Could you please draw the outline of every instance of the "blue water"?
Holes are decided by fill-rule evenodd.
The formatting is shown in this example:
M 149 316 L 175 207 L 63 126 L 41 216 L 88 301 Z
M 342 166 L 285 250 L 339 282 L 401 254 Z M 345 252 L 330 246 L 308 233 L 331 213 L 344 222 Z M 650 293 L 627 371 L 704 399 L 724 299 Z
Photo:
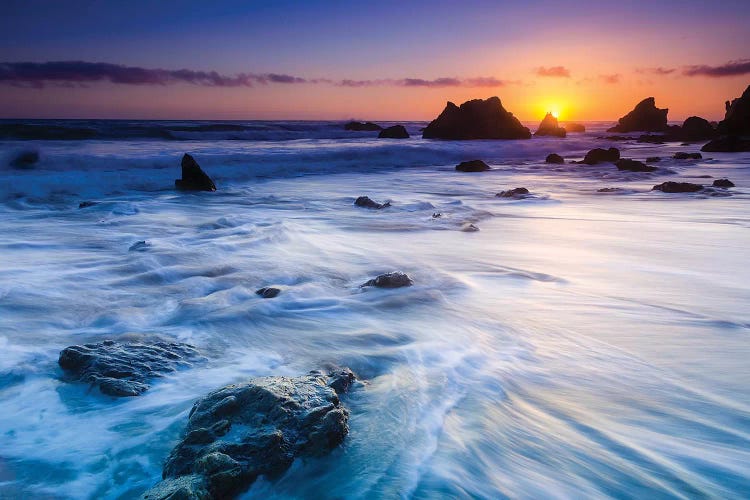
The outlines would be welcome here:
M 675 151 L 697 151 L 701 145 L 614 143 L 599 138 L 608 124 L 590 123 L 588 133 L 523 141 L 426 141 L 418 137 L 423 123 L 407 123 L 412 140 L 378 140 L 372 132 L 351 133 L 330 122 L 242 122 L 243 130 L 171 130 L 207 125 L 183 122 L 92 122 L 93 137 L 75 140 L 32 140 L 5 136 L 0 148 L 0 498 L 134 498 L 160 479 L 162 463 L 179 437 L 193 401 L 216 387 L 257 375 L 296 375 L 330 364 L 350 366 L 366 384 L 343 399 L 351 411 L 350 433 L 343 446 L 327 457 L 297 461 L 281 478 L 257 480 L 244 498 L 745 498 L 750 496 L 750 314 L 750 154 L 709 153 L 700 161 L 671 160 Z M 156 381 L 144 396 L 116 400 L 61 381 L 56 357 L 63 347 L 91 340 L 158 337 L 194 343 L 210 362 Z M 547 166 L 543 158 L 552 151 L 577 160 L 591 147 L 616 145 L 629 158 L 663 157 L 655 174 L 619 172 L 611 164 Z M 190 152 L 217 183 L 217 193 L 178 193 L 172 188 L 183 152 Z M 649 190 L 667 179 L 709 184 L 722 176 L 738 187 L 676 196 Z M 398 290 L 359 289 L 365 280 L 393 269 L 409 273 L 416 285 Z M 454 172 L 459 160 L 483 158 L 494 170 L 477 175 Z M 8 161 L 25 149 L 39 151 L 40 163 L 25 169 L 11 168 Z M 390 209 L 372 212 L 352 205 L 358 195 L 393 203 Z M 533 195 L 521 201 L 495 198 L 497 191 L 525 185 Z M 283 289 L 276 299 L 262 300 L 253 291 L 269 284 Z M 624 188 L 618 193 L 597 193 L 603 186 Z M 128 249 L 139 240 L 148 243 L 137 251 Z M 81 201 L 99 202 L 79 210 Z

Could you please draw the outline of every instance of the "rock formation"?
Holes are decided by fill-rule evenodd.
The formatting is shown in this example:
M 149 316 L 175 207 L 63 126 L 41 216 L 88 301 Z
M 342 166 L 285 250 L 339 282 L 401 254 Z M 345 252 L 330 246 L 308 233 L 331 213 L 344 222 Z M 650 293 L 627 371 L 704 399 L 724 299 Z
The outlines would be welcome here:
M 481 160 L 476 159 L 476 160 L 465 161 L 456 166 L 455 169 L 456 171 L 467 172 L 480 172 L 490 170 L 490 166 Z
M 360 122 L 353 121 L 348 123 L 344 126 L 345 130 L 352 131 L 378 131 L 383 130 L 381 126 L 371 122 L 364 123 Z
M 496 197 L 505 198 L 521 198 L 525 197 L 530 194 L 529 190 L 524 187 L 518 187 L 516 188 L 502 191 L 496 194 Z
M 702 190 L 704 186 L 697 184 L 682 182 L 668 181 L 653 187 L 653 190 L 657 190 L 666 193 L 687 193 L 696 192 Z
M 378 136 L 379 138 L 400 139 L 405 139 L 410 137 L 406 129 L 403 125 L 395 125 L 384 129 L 380 132 Z
M 667 131 L 667 117 L 668 109 L 660 109 L 655 107 L 655 100 L 652 96 L 640 102 L 633 110 L 621 118 L 616 126 L 608 129 L 608 132 L 616 132 L 623 133 L 635 131 Z
M 620 153 L 618 149 L 613 147 L 606 150 L 599 148 L 591 149 L 586 155 L 582 163 L 590 165 L 594 165 L 601 162 L 615 162 L 620 159 Z
M 647 165 L 642 162 L 630 159 L 620 159 L 615 162 L 616 167 L 620 170 L 638 172 L 652 172 L 658 169 L 656 168 Z
M 566 137 L 566 129 L 559 126 L 558 121 L 552 114 L 548 112 L 543 119 L 534 135 L 539 136 L 547 136 Z
M 202 191 L 216 191 L 216 186 L 209 176 L 204 172 L 192 156 L 186 153 L 183 157 L 181 162 L 182 174 L 182 178 L 175 180 L 175 185 L 179 190 Z
M 546 163 L 555 164 L 564 164 L 565 162 L 564 158 L 556 153 L 552 153 L 547 156 L 545 160 Z
M 424 129 L 422 138 L 433 139 L 461 140 L 480 139 L 529 139 L 531 134 L 528 128 L 524 127 L 516 117 L 504 109 L 498 97 L 491 97 L 485 100 L 478 99 L 465 102 L 460 107 L 449 101 L 443 112 Z
M 404 273 L 398 272 L 392 272 L 390 273 L 382 274 L 362 284 L 361 287 L 368 287 L 372 286 L 382 288 L 396 288 L 401 287 L 410 286 L 414 283 L 409 276 Z
M 374 201 L 366 196 L 360 196 L 355 200 L 354 204 L 360 207 L 374 209 L 381 209 L 386 208 L 391 206 L 389 201 L 382 204 Z

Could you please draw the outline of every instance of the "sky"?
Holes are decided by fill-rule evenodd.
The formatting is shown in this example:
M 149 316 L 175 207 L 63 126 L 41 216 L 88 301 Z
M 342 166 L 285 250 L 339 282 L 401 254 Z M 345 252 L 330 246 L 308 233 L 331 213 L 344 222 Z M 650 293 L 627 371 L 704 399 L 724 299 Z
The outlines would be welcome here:
M 557 113 L 562 121 L 616 120 L 645 97 L 655 96 L 657 106 L 670 108 L 669 119 L 677 121 L 696 115 L 715 120 L 723 118 L 725 101 L 740 95 L 750 82 L 750 4 L 747 0 L 712 2 L 688 0 L 640 2 L 623 0 L 494 2 L 392 1 L 215 1 L 3 0 L 0 4 L 0 118 L 247 119 L 305 119 L 428 120 L 436 117 L 448 101 L 459 102 L 498 95 L 507 109 L 523 120 L 540 120 L 548 110 Z

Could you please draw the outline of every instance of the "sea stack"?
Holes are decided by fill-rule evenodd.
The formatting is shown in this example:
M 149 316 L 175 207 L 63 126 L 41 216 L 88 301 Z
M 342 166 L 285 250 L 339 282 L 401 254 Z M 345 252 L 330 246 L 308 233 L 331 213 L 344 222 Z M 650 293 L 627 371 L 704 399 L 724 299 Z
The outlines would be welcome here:
M 209 176 L 204 172 L 192 156 L 186 153 L 183 157 L 181 162 L 182 172 L 182 178 L 175 180 L 175 185 L 177 189 L 191 191 L 216 191 L 216 186 Z
M 423 138 L 432 139 L 461 140 L 484 139 L 528 139 L 532 137 L 528 128 L 524 127 L 513 114 L 504 109 L 499 98 L 495 96 L 484 100 L 478 99 L 464 102 L 460 107 L 449 101 L 441 114 L 426 127 L 423 133 Z
M 548 112 L 540 124 L 538 129 L 534 135 L 539 136 L 547 136 L 566 137 L 566 130 L 559 126 L 557 118 L 552 115 L 552 113 Z
M 667 119 L 668 109 L 660 109 L 655 106 L 655 101 L 654 97 L 648 97 L 635 106 L 633 110 L 621 118 L 616 126 L 608 129 L 608 132 L 617 132 L 621 133 L 637 131 L 647 131 L 651 132 L 664 131 L 668 130 Z
M 750 151 L 750 85 L 740 97 L 732 100 L 731 102 L 727 101 L 725 118 L 718 124 L 717 132 L 723 136 L 713 140 L 702 147 L 701 151 L 708 152 L 745 152 Z

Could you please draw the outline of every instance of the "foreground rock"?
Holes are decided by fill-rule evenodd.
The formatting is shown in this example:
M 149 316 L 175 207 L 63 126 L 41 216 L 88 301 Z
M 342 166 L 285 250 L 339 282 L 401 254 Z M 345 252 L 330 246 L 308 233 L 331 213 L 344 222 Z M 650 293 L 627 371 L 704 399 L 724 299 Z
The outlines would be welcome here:
M 137 342 L 118 342 L 109 340 L 104 342 L 70 346 L 61 351 L 58 362 L 65 372 L 68 380 L 88 383 L 99 388 L 101 392 L 108 395 L 120 397 L 140 395 L 149 388 L 148 381 L 191 365 L 203 359 L 195 348 L 189 344 L 166 342 L 157 342 L 149 344 Z
M 449 101 L 443 112 L 424 129 L 422 138 L 435 139 L 460 140 L 483 139 L 528 139 L 532 137 L 528 128 L 524 127 L 516 117 L 504 109 L 498 97 L 491 97 L 486 100 L 477 99 L 464 102 L 460 107 Z
M 600 148 L 596 148 L 589 151 L 586 155 L 582 163 L 592 165 L 603 162 L 615 162 L 620 159 L 620 151 L 616 148 L 610 148 L 606 150 Z
M 265 299 L 273 298 L 279 295 L 281 291 L 279 288 L 271 287 L 265 287 L 258 289 L 255 293 Z
M 745 139 L 735 136 L 728 136 L 715 139 L 704 145 L 700 150 L 704 152 L 728 152 L 732 153 L 739 152 L 750 152 L 750 139 Z
M 24 151 L 19 153 L 11 160 L 10 165 L 12 168 L 19 169 L 28 169 L 32 168 L 34 164 L 38 162 L 40 157 L 38 151 Z
M 507 198 L 521 198 L 525 197 L 530 194 L 529 190 L 524 187 L 518 187 L 516 188 L 502 191 L 496 194 L 496 197 Z
M 383 129 L 381 126 L 371 122 L 365 122 L 365 123 L 353 121 L 348 123 L 344 126 L 345 130 L 352 131 L 379 131 Z
M 586 131 L 585 126 L 581 124 L 575 123 L 567 123 L 562 127 L 569 133 L 573 132 L 577 133 L 581 133 Z
M 406 139 L 410 137 L 406 129 L 403 125 L 396 125 L 387 128 L 381 131 L 378 136 L 379 138 L 402 139 Z
M 713 181 L 713 187 L 728 188 L 735 187 L 735 184 L 731 181 L 730 180 L 725 178 L 726 179 L 717 179 Z
M 673 156 L 674 159 L 682 160 L 691 159 L 702 159 L 702 157 L 701 153 L 692 153 L 680 152 L 676 152 Z
M 398 272 L 392 272 L 390 273 L 382 274 L 362 284 L 361 287 L 367 287 L 372 286 L 382 288 L 396 288 L 410 286 L 414 283 L 409 276 L 404 273 Z
M 534 135 L 539 136 L 547 136 L 566 137 L 566 129 L 559 126 L 558 121 L 552 114 L 548 112 L 543 119 Z
M 620 170 L 624 171 L 641 172 L 654 172 L 658 168 L 646 165 L 642 162 L 630 159 L 620 159 L 615 162 L 616 167 Z
M 179 190 L 200 191 L 216 191 L 216 186 L 209 176 L 204 172 L 192 156 L 186 153 L 183 157 L 181 162 L 182 172 L 182 178 L 175 180 L 175 185 Z
M 382 203 L 384 204 L 378 203 L 366 196 L 360 196 L 355 200 L 354 205 L 365 208 L 376 209 L 381 209 L 386 208 L 391 206 L 390 202 Z
M 555 164 L 564 164 L 565 162 L 564 158 L 558 154 L 552 153 L 547 156 L 545 160 L 546 163 Z
M 356 378 L 348 368 L 327 374 L 313 372 L 303 377 L 259 377 L 240 384 L 229 385 L 210 393 L 195 403 L 189 415 L 184 437 L 169 455 L 163 469 L 163 481 L 142 495 L 144 499 L 155 500 L 202 499 L 220 499 L 231 498 L 245 490 L 261 475 L 275 476 L 286 470 L 297 457 L 324 455 L 341 444 L 348 433 L 349 411 L 340 403 L 339 396 L 348 390 Z
M 718 133 L 730 136 L 750 136 L 750 84 L 743 93 L 741 97 L 734 99 L 731 102 L 727 101 L 725 118 L 718 125 Z
M 637 104 L 633 110 L 618 120 L 618 125 L 609 129 L 608 132 L 614 132 L 623 133 L 635 131 L 665 131 L 668 129 L 667 122 L 668 109 L 660 109 L 655 107 L 655 98 L 649 97 Z
M 481 160 L 476 159 L 476 160 L 465 161 L 456 166 L 455 169 L 456 171 L 467 172 L 480 172 L 490 170 L 490 166 Z
M 688 183 L 684 182 L 678 182 L 668 181 L 653 187 L 653 190 L 661 191 L 667 193 L 687 193 L 696 192 L 702 190 L 703 186 L 699 184 Z

